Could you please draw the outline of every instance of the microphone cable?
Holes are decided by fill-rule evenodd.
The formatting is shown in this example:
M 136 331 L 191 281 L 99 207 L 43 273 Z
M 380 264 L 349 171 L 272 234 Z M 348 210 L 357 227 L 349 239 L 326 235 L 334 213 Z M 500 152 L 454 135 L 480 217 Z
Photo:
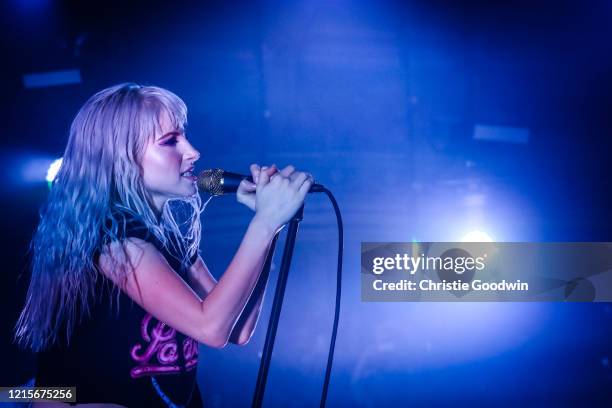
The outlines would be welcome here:
M 338 204 L 332 193 L 322 185 L 322 192 L 324 192 L 332 203 L 336 217 L 338 229 L 338 250 L 337 269 L 336 296 L 332 332 L 323 387 L 320 403 L 320 408 L 324 408 L 326 403 L 331 373 L 337 333 L 341 300 L 342 274 L 343 246 L 343 225 L 342 218 Z
M 319 184 L 314 184 L 310 192 L 325 193 L 333 206 L 336 218 L 338 230 L 338 247 L 337 270 L 336 293 L 333 324 L 325 375 L 320 403 L 321 408 L 325 407 L 328 392 L 336 341 L 341 301 L 342 273 L 343 251 L 343 223 L 341 213 L 337 202 L 330 190 Z M 235 192 L 243 179 L 250 179 L 250 177 L 234 173 L 227 172 L 221 169 L 211 169 L 201 172 L 198 183 L 198 188 L 214 196 L 222 195 L 229 192 Z

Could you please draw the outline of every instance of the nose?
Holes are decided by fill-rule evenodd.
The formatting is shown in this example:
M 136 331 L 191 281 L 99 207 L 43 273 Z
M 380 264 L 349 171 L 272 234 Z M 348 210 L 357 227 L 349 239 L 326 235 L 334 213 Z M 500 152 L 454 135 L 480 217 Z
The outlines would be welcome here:
M 196 162 L 200 158 L 200 154 L 198 150 L 196 150 L 188 141 L 187 144 L 187 148 L 184 154 L 184 159 L 192 162 Z

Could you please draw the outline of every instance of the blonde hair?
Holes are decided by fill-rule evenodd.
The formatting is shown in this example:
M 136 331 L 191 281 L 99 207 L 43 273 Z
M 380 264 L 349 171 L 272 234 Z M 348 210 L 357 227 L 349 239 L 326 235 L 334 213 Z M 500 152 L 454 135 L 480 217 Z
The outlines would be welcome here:
M 30 246 L 32 254 L 32 274 L 25 305 L 16 325 L 15 338 L 19 344 L 37 351 L 43 350 L 64 336 L 68 342 L 76 322 L 85 314 L 89 314 L 91 301 L 96 299 L 95 285 L 100 276 L 94 257 L 109 243 L 124 238 L 127 214 L 137 216 L 164 246 L 169 246 L 179 255 L 182 268 L 187 267 L 188 260 L 198 251 L 200 240 L 200 214 L 202 207 L 199 195 L 170 200 L 164 205 L 161 214 L 157 214 L 142 179 L 141 159 L 148 141 L 160 128 L 160 114 L 166 111 L 175 129 L 183 130 L 187 121 L 187 109 L 185 103 L 172 92 L 158 87 L 128 83 L 110 87 L 95 94 L 85 103 L 73 120 L 62 164 L 47 200 L 40 213 L 40 221 Z M 128 272 L 127 257 L 124 253 L 115 263 L 117 277 L 124 281 Z M 170 206 L 177 201 L 183 204 L 182 221 Z

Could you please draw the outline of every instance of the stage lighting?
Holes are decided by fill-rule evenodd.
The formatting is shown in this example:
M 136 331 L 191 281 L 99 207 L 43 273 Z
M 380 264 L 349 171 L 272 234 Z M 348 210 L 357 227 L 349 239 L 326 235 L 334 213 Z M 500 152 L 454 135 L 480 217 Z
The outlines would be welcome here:
M 493 242 L 493 239 L 485 232 L 478 230 L 474 230 L 464 235 L 462 239 L 462 242 Z
M 50 188 L 51 188 L 52 184 L 55 179 L 60 168 L 62 163 L 63 158 L 59 158 L 59 159 L 54 160 L 49 167 L 47 171 L 46 177 L 46 181 L 48 182 Z

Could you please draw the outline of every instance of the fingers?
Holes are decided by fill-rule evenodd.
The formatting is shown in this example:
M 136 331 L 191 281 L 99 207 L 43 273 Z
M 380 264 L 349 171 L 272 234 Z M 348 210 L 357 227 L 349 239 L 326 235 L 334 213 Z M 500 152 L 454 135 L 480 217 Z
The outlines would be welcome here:
M 294 166 L 290 165 L 289 165 L 284 168 L 285 169 L 280 170 L 279 174 L 283 175 L 285 177 L 290 177 L 295 171 L 295 170 Z
M 304 173 L 306 177 L 298 189 L 299 193 L 305 196 L 309 191 L 311 187 L 314 183 L 314 179 L 312 175 L 308 173 Z
M 295 191 L 298 191 L 303 184 L 307 181 L 310 181 L 311 186 L 314 182 L 314 177 L 309 173 L 296 171 L 295 166 L 290 165 L 279 171 L 270 178 L 270 182 L 275 182 L 275 184 L 281 183 L 281 180 Z
M 274 164 L 270 166 L 266 166 L 260 167 L 257 163 L 252 163 L 249 168 L 251 173 L 251 177 L 254 183 L 257 184 L 259 180 L 260 172 L 264 171 L 270 176 L 277 172 L 278 170 L 275 164 Z
M 300 194 L 304 196 L 309 192 L 311 187 L 314 183 L 314 179 L 312 175 L 307 173 L 307 176 L 305 180 L 300 186 L 298 190 Z
M 269 177 L 270 177 L 276 173 L 277 173 L 278 169 L 276 165 L 274 164 L 273 163 L 270 167 L 264 166 L 261 168 L 261 172 L 266 172 Z
M 308 177 L 307 173 L 303 172 L 296 172 L 291 179 L 291 185 L 297 190 L 304 182 L 307 178 Z
M 266 166 L 260 167 L 256 164 L 252 164 L 250 167 L 252 176 L 255 183 L 255 187 L 261 184 L 264 185 L 271 183 L 278 184 L 285 184 L 290 187 L 295 191 L 302 189 L 309 190 L 311 185 L 315 182 L 311 174 L 304 172 L 296 171 L 295 166 L 289 165 L 280 170 L 274 164 L 269 167 Z M 307 183 L 307 187 L 303 185 Z
M 240 185 L 241 189 L 248 192 L 252 192 L 256 190 L 257 185 L 255 183 L 251 183 L 251 182 L 245 179 L 241 181 Z
M 292 180 L 292 184 L 297 190 L 305 182 L 309 180 L 311 184 L 311 186 L 314 182 L 314 178 L 310 173 L 302 172 L 295 172 L 291 178 Z
M 270 172 L 268 168 L 264 167 L 263 167 L 259 173 L 257 181 L 257 186 L 263 186 L 267 185 L 270 181 L 270 176 L 277 170 Z M 275 165 L 271 166 L 275 168 Z
M 256 184 L 259 177 L 259 174 L 261 170 L 260 166 L 258 164 L 252 163 L 249 168 L 251 173 L 252 180 L 253 180 Z

